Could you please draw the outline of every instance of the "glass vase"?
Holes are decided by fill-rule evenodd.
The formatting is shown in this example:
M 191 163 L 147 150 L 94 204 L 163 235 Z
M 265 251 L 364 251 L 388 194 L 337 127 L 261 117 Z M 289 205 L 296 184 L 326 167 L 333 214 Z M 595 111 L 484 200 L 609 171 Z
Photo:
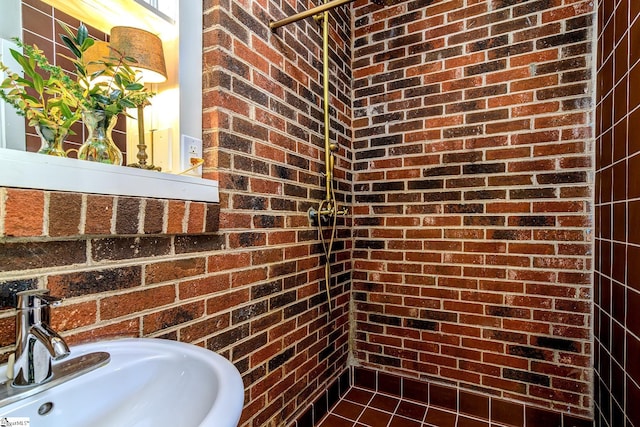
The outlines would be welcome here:
M 54 128 L 41 124 L 35 126 L 36 133 L 40 136 L 41 142 L 41 146 L 37 153 L 61 157 L 66 157 L 66 154 L 63 148 L 64 141 L 68 133 L 68 130 L 60 127 Z
M 122 153 L 112 139 L 112 131 L 117 121 L 117 115 L 113 115 L 109 114 L 103 110 L 89 110 L 82 113 L 84 124 L 88 132 L 87 138 L 78 151 L 78 159 L 118 165 L 122 165 L 123 159 Z

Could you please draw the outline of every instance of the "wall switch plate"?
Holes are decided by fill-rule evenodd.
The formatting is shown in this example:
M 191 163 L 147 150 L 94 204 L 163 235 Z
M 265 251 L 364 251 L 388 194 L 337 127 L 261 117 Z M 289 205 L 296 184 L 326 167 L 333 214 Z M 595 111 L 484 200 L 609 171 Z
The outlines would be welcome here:
M 183 134 L 181 137 L 181 171 L 184 171 L 194 166 L 199 160 L 203 158 L 203 143 L 201 139 L 196 138 Z M 202 166 L 200 166 L 185 174 L 189 175 L 202 177 Z

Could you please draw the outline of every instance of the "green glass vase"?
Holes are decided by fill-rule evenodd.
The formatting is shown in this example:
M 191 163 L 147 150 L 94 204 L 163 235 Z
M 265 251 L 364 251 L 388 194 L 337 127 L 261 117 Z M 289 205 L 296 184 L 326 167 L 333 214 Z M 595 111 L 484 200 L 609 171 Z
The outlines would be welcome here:
M 87 128 L 88 135 L 85 141 L 78 150 L 78 159 L 118 165 L 122 165 L 123 161 L 123 155 L 112 139 L 112 131 L 117 121 L 117 115 L 112 115 L 103 110 L 89 110 L 82 113 L 84 126 Z
M 68 129 L 62 128 L 60 127 L 54 128 L 41 124 L 35 126 L 36 133 L 40 136 L 41 142 L 41 146 L 37 153 L 61 157 L 66 157 L 66 154 L 63 148 L 64 141 L 68 133 Z

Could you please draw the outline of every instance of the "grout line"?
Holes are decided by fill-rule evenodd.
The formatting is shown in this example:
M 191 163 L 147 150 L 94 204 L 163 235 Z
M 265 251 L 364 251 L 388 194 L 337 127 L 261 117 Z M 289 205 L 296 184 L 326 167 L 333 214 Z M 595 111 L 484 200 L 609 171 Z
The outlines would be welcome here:
M 390 426 L 394 417 L 414 421 L 421 424 L 421 427 L 426 426 L 428 411 L 437 411 L 455 416 L 455 425 L 457 425 L 463 417 L 467 419 L 478 421 L 492 427 L 504 427 L 504 425 L 491 421 L 491 409 L 489 406 L 489 418 L 484 418 L 469 414 L 463 414 L 458 410 L 452 410 L 447 408 L 435 407 L 429 404 L 422 402 L 404 398 L 393 394 L 382 392 L 356 386 L 351 386 L 348 390 L 328 412 L 322 419 L 321 422 L 325 420 L 330 414 L 353 423 L 353 427 L 362 420 L 363 416 L 367 409 L 375 410 L 391 416 L 386 426 Z M 355 420 L 350 419 L 334 412 L 333 410 L 342 400 L 362 407 L 362 411 Z M 398 413 L 401 403 L 405 402 L 425 408 L 424 415 L 419 419 L 415 419 Z M 373 404 L 376 396 L 392 398 L 398 401 L 392 410 L 384 409 Z M 358 390 L 372 394 L 366 403 L 357 402 L 349 399 L 346 396 L 350 390 Z
M 427 415 L 429 412 L 429 411 L 431 408 L 430 404 L 427 403 L 426 406 L 426 410 L 424 415 L 422 421 L 421 420 L 422 425 L 426 424 Z

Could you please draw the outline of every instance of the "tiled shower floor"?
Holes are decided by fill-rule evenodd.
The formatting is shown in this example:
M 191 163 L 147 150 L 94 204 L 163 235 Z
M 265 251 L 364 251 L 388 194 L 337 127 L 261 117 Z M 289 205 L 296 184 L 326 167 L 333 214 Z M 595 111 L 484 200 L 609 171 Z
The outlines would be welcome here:
M 400 398 L 396 396 L 356 387 L 351 387 L 341 400 L 337 403 L 317 425 L 317 427 L 465 427 L 502 427 L 501 424 L 490 423 L 485 420 L 475 419 L 453 412 L 447 411 L 441 408 L 431 407 L 423 403 Z

